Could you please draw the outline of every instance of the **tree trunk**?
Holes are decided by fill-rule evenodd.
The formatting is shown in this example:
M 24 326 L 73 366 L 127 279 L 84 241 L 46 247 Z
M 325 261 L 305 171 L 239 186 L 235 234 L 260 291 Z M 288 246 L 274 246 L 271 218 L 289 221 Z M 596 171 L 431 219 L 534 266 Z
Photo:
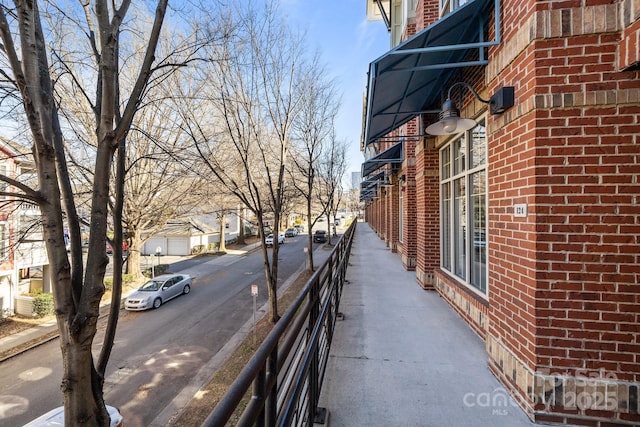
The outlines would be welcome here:
M 243 245 L 245 244 L 245 215 L 244 208 L 241 206 L 238 213 L 240 225 L 239 228 L 238 236 L 237 240 L 238 244 Z
M 73 419 L 73 425 L 102 426 L 108 425 L 108 414 L 105 407 L 101 408 L 96 402 L 94 391 L 102 388 L 101 384 L 94 384 L 94 380 L 102 383 L 102 379 L 92 376 L 93 368 L 92 364 L 91 339 L 79 342 L 70 336 L 68 329 L 61 328 L 60 343 L 63 356 L 63 368 L 64 374 L 61 386 L 63 394 L 65 410 L 67 414 L 83 414 Z M 86 325 L 81 335 L 95 335 L 87 329 L 93 329 L 92 325 Z M 79 419 L 83 419 L 83 424 L 77 424 Z
M 100 46 L 93 45 L 93 53 L 99 56 L 97 75 L 97 92 L 94 106 L 97 149 L 95 153 L 94 181 L 91 191 L 90 240 L 83 273 L 80 230 L 67 167 L 58 120 L 57 100 L 54 96 L 47 49 L 52 43 L 43 36 L 50 31 L 43 31 L 37 1 L 17 1 L 13 10 L 3 5 L 0 12 L 0 33 L 3 51 L 14 74 L 13 82 L 20 91 L 33 142 L 33 153 L 38 180 L 38 189 L 31 192 L 23 188 L 30 201 L 38 203 L 42 216 L 42 228 L 50 266 L 56 318 L 59 331 L 63 365 L 61 388 L 65 407 L 64 424 L 70 426 L 109 426 L 109 418 L 103 399 L 103 378 L 99 373 L 104 371 L 108 354 L 98 368 L 94 364 L 92 345 L 96 334 L 100 303 L 104 290 L 103 281 L 108 260 L 105 249 L 107 231 L 110 172 L 114 151 L 120 139 L 126 135 L 147 83 L 168 0 L 159 0 L 143 64 L 124 110 L 125 118 L 115 123 L 116 93 L 118 89 L 117 68 L 119 26 L 123 20 L 129 3 L 125 2 L 110 18 L 108 1 L 91 2 L 98 28 Z M 73 271 L 65 248 L 64 229 L 67 225 L 70 231 Z M 116 234 L 116 257 L 121 258 L 122 236 Z M 10 12 L 16 27 L 11 29 L 6 18 Z M 20 55 L 15 51 L 14 36 L 20 43 Z M 107 336 L 105 345 L 110 346 L 114 340 Z M 114 329 L 117 318 L 113 318 Z
M 271 279 L 269 284 L 268 282 L 269 309 L 269 321 L 273 324 L 277 323 L 280 318 L 278 311 L 276 283 L 274 283 Z
M 138 278 L 142 277 L 142 271 L 140 267 L 141 261 L 142 239 L 141 240 L 140 230 L 134 229 L 129 231 L 131 233 L 129 237 L 130 241 L 130 247 L 128 248 L 127 267 L 128 274 L 132 275 L 133 277 Z
M 219 225 L 220 235 L 219 252 L 226 252 L 225 231 L 226 216 L 224 212 L 219 215 Z
M 308 259 L 308 270 L 311 274 L 314 271 L 313 248 L 312 223 L 313 225 L 312 214 L 311 199 L 310 196 L 307 199 L 307 217 L 308 239 L 308 249 L 307 253 Z

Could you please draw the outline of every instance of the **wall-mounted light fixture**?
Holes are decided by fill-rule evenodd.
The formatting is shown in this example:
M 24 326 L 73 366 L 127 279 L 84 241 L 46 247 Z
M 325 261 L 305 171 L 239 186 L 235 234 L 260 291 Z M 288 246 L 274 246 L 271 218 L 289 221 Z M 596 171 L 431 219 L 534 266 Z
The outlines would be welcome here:
M 439 121 L 430 125 L 426 129 L 427 133 L 433 135 L 447 135 L 460 133 L 471 129 L 477 124 L 474 120 L 460 117 L 460 113 L 455 103 L 451 98 L 452 89 L 458 86 L 463 86 L 470 90 L 479 101 L 489 104 L 490 114 L 501 114 L 514 105 L 514 88 L 510 86 L 500 88 L 489 100 L 485 100 L 479 96 L 472 86 L 464 82 L 457 82 L 450 87 L 448 91 L 447 100 L 443 103 L 442 110 L 439 115 Z
M 382 187 L 392 187 L 393 185 L 393 184 L 389 178 L 389 177 L 385 175 L 384 179 L 379 182 L 379 185 Z

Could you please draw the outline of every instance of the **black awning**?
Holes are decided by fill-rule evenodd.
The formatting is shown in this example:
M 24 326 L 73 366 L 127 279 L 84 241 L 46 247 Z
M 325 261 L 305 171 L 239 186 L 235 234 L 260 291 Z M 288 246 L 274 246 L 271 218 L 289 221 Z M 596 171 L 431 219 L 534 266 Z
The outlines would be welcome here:
M 375 189 L 366 191 L 360 193 L 360 202 L 366 201 L 371 199 L 375 197 L 377 193 L 377 189 Z
M 488 64 L 484 48 L 497 43 L 484 41 L 485 27 L 491 3 L 499 10 L 499 0 L 471 0 L 391 50 L 370 64 L 367 94 L 364 137 L 364 146 L 385 135 L 423 112 L 439 111 L 442 93 L 453 74 L 458 68 Z M 499 36 L 499 15 L 496 19 L 497 41 Z M 475 55 L 469 54 L 477 49 Z
M 362 164 L 362 177 L 366 177 L 378 169 L 386 164 L 393 163 L 402 163 L 404 157 L 403 142 L 400 142 L 373 157 Z
M 385 172 L 383 171 L 384 172 L 380 172 L 373 176 L 366 179 L 361 182 L 361 192 L 366 191 L 372 188 L 377 189 L 377 184 L 385 179 Z
M 365 201 L 374 198 L 377 194 L 379 185 L 385 181 L 386 173 L 382 171 L 362 181 L 360 185 L 360 202 Z

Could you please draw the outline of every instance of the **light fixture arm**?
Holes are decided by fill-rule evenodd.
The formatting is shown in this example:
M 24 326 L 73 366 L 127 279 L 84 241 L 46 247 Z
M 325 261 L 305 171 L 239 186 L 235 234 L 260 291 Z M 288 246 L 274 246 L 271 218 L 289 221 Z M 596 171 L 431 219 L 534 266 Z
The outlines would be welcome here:
M 426 133 L 432 135 L 447 135 L 456 134 L 470 130 L 478 124 L 473 119 L 460 118 L 460 112 L 455 103 L 451 98 L 452 91 L 455 87 L 462 86 L 470 90 L 476 98 L 481 102 L 489 105 L 489 112 L 492 114 L 501 114 L 514 105 L 514 86 L 501 87 L 489 100 L 482 99 L 471 85 L 465 82 L 457 82 L 449 87 L 446 101 L 443 103 L 442 110 L 439 115 L 439 121 L 428 126 L 425 130 Z
M 465 87 L 470 90 L 477 99 L 482 102 L 488 104 L 490 103 L 490 100 L 486 100 L 480 97 L 479 95 L 473 87 L 469 84 L 465 82 L 457 82 L 450 86 L 450 87 L 448 91 L 447 98 L 449 101 L 451 98 L 452 89 L 453 89 L 458 86 L 462 86 Z

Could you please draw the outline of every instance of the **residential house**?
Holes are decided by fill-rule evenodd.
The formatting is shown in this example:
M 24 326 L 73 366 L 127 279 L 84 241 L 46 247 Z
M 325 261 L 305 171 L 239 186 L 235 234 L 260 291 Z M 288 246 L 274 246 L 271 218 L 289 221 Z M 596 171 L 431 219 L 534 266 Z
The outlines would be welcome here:
M 7 183 L 0 180 L 0 305 L 3 315 L 22 314 L 31 315 L 31 301 L 23 297 L 24 293 L 51 292 L 51 285 L 46 248 L 39 223 L 40 212 L 38 207 L 30 203 L 15 200 L 10 194 L 16 191 Z M 25 148 L 5 138 L 0 138 L 0 174 L 21 182 L 27 183 L 33 181 L 35 177 L 31 153 Z
M 203 214 L 190 217 L 183 220 L 176 220 L 168 222 L 161 230 L 148 238 L 143 245 L 142 253 L 146 255 L 156 254 L 159 247 L 161 255 L 169 255 L 182 256 L 192 254 L 194 250 L 200 247 L 208 248 L 212 244 L 220 242 L 220 221 L 217 214 Z M 237 212 L 229 212 L 225 217 L 224 235 L 225 243 L 237 238 L 240 228 L 240 218 Z

